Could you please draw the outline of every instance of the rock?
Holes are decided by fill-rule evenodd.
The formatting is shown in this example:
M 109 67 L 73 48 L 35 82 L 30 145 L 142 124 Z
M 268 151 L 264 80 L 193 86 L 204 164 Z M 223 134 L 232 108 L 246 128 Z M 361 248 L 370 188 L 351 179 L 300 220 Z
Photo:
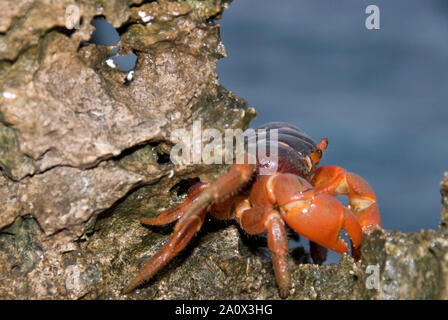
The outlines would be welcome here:
M 221 122 L 229 127 L 244 128 L 255 115 L 254 110 L 219 86 L 215 72 L 216 60 L 224 54 L 216 24 L 205 24 L 206 20 L 219 14 L 226 4 L 220 1 L 184 2 L 161 1 L 131 8 L 119 1 L 110 1 L 105 8 L 89 2 L 79 4 L 84 24 L 68 36 L 64 18 L 65 8 L 73 2 L 66 1 L 50 7 L 38 1 L 11 5 L 19 8 L 7 11 L 17 20 L 4 18 L 1 24 L 7 29 L 2 39 L 10 44 L 0 54 L 6 64 L 0 82 L 0 167 L 8 183 L 6 195 L 15 194 L 18 202 L 12 207 L 8 205 L 0 218 L 0 228 L 10 224 L 17 215 L 31 214 L 36 217 L 47 236 L 63 230 L 73 235 L 67 240 L 74 240 L 85 232 L 87 223 L 96 214 L 106 209 L 132 189 L 142 184 L 153 183 L 166 174 L 160 165 L 143 170 L 146 176 L 131 170 L 123 170 L 113 164 L 122 156 L 152 141 L 165 146 L 174 144 L 169 133 L 178 128 L 188 128 L 194 120 L 213 117 L 207 114 L 220 112 Z M 105 61 L 110 49 L 82 42 L 88 39 L 93 29 L 89 22 L 99 9 L 118 27 L 129 24 L 129 29 L 122 34 L 126 41 L 120 44 L 121 51 L 135 51 L 139 59 L 131 83 L 126 82 L 127 74 L 109 67 Z M 162 33 L 152 28 L 159 25 L 176 29 L 175 35 L 168 43 L 165 38 L 142 44 L 142 39 Z M 147 12 L 154 19 L 151 26 L 143 24 L 136 10 Z M 146 34 L 129 36 L 134 25 L 145 29 Z M 24 25 L 29 26 L 19 40 L 13 30 Z M 113 191 L 113 185 L 121 187 L 119 194 Z M 105 200 L 93 201 L 95 196 Z M 45 16 L 44 20 L 37 19 L 39 15 Z
M 226 128 L 247 128 L 249 122 L 255 115 L 255 110 L 218 84 L 215 68 L 217 59 L 225 55 L 217 24 L 206 21 L 218 17 L 227 6 L 227 1 L 162 1 L 139 5 L 142 1 L 121 2 L 62 1 L 51 5 L 43 1 L 11 2 L 0 18 L 0 74 L 0 188 L 0 228 L 3 247 L 2 261 L 11 261 L 2 265 L 0 296 L 23 298 L 41 298 L 58 297 L 79 298 L 83 291 L 74 288 L 84 280 L 76 277 L 88 270 L 92 276 L 97 274 L 85 265 L 66 264 L 66 254 L 81 250 L 80 243 L 94 227 L 99 214 L 105 215 L 127 195 L 143 185 L 158 186 L 147 196 L 154 197 L 157 193 L 164 194 L 185 177 L 193 174 L 204 179 L 223 170 L 224 166 L 198 169 L 191 166 L 174 166 L 169 163 L 169 150 L 174 143 L 169 134 L 178 128 L 189 129 L 194 121 L 201 120 L 204 126 Z M 135 52 L 138 58 L 132 81 L 127 80 L 127 74 L 107 65 L 106 60 L 111 48 L 86 43 L 95 28 L 89 22 L 100 13 L 121 30 L 120 54 Z M 83 20 L 79 29 L 65 29 L 66 10 L 69 5 L 76 5 Z M 25 228 L 31 236 L 22 242 Z M 142 20 L 147 15 L 151 17 L 151 25 Z M 27 260 L 26 267 L 20 267 Z
M 128 295 L 119 294 L 121 290 L 150 256 L 159 250 L 170 236 L 173 227 L 146 228 L 139 223 L 139 218 L 154 216 L 185 199 L 185 177 L 198 178 L 208 182 L 227 171 L 226 165 L 173 165 L 168 155 L 175 142 L 170 133 L 179 128 L 190 130 L 194 122 L 200 120 L 204 128 L 247 128 L 256 111 L 220 85 L 215 71 L 216 60 L 226 55 L 214 19 L 219 18 L 230 1 L 213 0 L 105 1 L 61 1 L 56 4 L 31 0 L 18 2 L 10 1 L 0 17 L 0 259 L 0 298 L 13 299 L 279 299 L 265 238 L 246 236 L 234 222 L 223 222 L 207 219 L 202 229 L 190 244 L 146 285 Z M 446 177 L 442 187 L 444 210 L 440 230 L 426 230 L 411 234 L 379 229 L 363 238 L 363 263 L 357 264 L 348 256 L 343 256 L 340 264 L 325 266 L 313 265 L 303 247 L 295 248 L 289 260 L 293 283 L 290 299 L 409 299 L 448 298 L 447 285 L 448 246 L 447 242 L 448 182 Z M 90 21 L 101 14 L 120 32 L 120 54 L 136 53 L 137 59 L 132 81 L 127 80 L 127 74 L 107 64 L 106 59 L 112 48 L 87 43 L 94 29 Z M 66 29 L 66 7 L 76 5 L 82 18 L 79 29 Z
M 441 228 L 446 235 L 448 232 L 448 172 L 446 173 L 445 174 L 444 179 L 441 184 L 442 205 L 442 217 Z

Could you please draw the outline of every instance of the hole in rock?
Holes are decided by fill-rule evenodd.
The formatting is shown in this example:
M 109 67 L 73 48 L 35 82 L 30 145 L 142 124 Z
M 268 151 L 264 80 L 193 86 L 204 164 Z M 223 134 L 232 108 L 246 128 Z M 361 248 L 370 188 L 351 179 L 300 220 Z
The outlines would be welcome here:
M 170 154 L 165 153 L 161 153 L 157 152 L 157 163 L 162 165 L 166 165 L 170 163 L 171 163 L 170 156 Z
M 200 181 L 201 180 L 197 177 L 194 178 L 185 178 L 180 181 L 173 186 L 170 190 L 170 193 L 174 194 L 175 196 L 179 197 L 187 193 L 190 187 Z
M 116 46 L 120 39 L 120 35 L 118 31 L 114 28 L 112 24 L 103 17 L 99 17 L 94 19 L 91 23 L 96 28 L 91 37 L 88 43 L 93 43 L 97 45 L 115 46 L 109 53 L 105 61 L 108 66 L 112 68 L 116 68 L 120 71 L 124 72 L 128 72 L 124 84 L 129 85 L 132 80 L 133 75 L 133 71 L 135 68 L 137 60 L 137 55 L 133 53 L 125 55 L 121 55 L 115 56 L 119 50 L 119 46 Z

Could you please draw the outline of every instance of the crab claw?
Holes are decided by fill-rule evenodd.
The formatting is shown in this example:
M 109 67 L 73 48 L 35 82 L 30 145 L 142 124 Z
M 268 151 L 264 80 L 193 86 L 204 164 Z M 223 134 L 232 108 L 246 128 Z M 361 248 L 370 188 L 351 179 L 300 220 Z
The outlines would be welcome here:
M 339 253 L 349 253 L 348 247 L 344 240 L 340 237 L 340 233 L 344 228 L 351 240 L 355 248 L 359 246 L 361 242 L 362 234 L 361 227 L 357 219 L 351 211 L 343 206 L 339 201 L 328 195 L 324 194 L 318 194 L 310 200 L 298 200 L 284 206 L 281 211 L 286 222 L 293 230 L 310 240 L 322 246 Z
M 326 193 L 335 196 L 348 196 L 351 211 L 355 214 L 361 225 L 363 231 L 368 232 L 372 232 L 376 225 L 381 226 L 381 219 L 375 194 L 370 186 L 363 178 L 356 174 L 348 172 L 344 168 L 330 165 L 318 167 L 311 181 L 317 193 Z
M 278 182 L 284 185 L 286 181 L 290 192 L 284 192 L 283 188 L 274 188 L 280 210 L 286 223 L 295 231 L 311 241 L 336 252 L 341 253 L 348 253 L 349 249 L 346 243 L 340 236 L 340 232 L 344 229 L 351 239 L 353 247 L 359 247 L 362 237 L 362 231 L 361 226 L 356 216 L 346 207 L 331 195 L 320 193 L 316 194 L 312 186 L 304 179 L 300 177 L 292 175 L 283 175 Z

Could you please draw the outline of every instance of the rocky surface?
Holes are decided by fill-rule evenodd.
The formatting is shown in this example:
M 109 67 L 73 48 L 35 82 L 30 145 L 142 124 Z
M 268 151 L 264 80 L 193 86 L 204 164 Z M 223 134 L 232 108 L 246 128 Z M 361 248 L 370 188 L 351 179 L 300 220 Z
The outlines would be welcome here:
M 175 143 L 169 134 L 179 128 L 190 129 L 194 120 L 201 120 L 203 127 L 224 128 L 246 128 L 255 114 L 255 110 L 220 86 L 215 72 L 216 60 L 226 54 L 219 36 L 219 26 L 214 22 L 230 3 L 224 0 L 148 1 L 67 1 L 9 1 L 0 14 L 0 298 L 21 299 L 279 299 L 265 238 L 246 236 L 233 222 L 220 222 L 209 218 L 193 242 L 147 284 L 129 295 L 121 295 L 120 291 L 149 257 L 166 242 L 172 230 L 171 226 L 147 229 L 139 223 L 139 217 L 154 216 L 185 198 L 185 177 L 196 177 L 206 182 L 225 172 L 227 166 L 178 166 L 169 161 L 170 148 Z M 349 256 L 343 256 L 340 265 L 321 266 L 310 264 L 308 255 L 301 246 L 293 250 L 290 259 L 293 281 L 291 299 L 405 299 L 448 298 L 448 247 L 446 222 L 448 218 L 448 177 L 442 185 L 443 219 L 439 230 L 425 230 L 412 234 L 379 229 L 364 238 L 362 264 L 356 264 Z M 132 81 L 126 80 L 128 74 L 106 64 L 112 48 L 88 43 L 94 28 L 90 23 L 94 17 L 105 17 L 120 33 L 120 50 L 116 55 L 136 53 L 137 61 Z M 76 5 L 82 18 L 79 29 L 66 29 L 66 7 Z
M 225 3 L 218 1 L 182 2 L 160 1 L 139 5 L 139 0 L 129 3 L 108 1 L 106 7 L 87 2 L 78 4 L 83 23 L 78 31 L 65 29 L 65 7 L 76 2 L 64 1 L 52 6 L 45 1 L 10 2 L 9 12 L 16 20 L 6 17 L 1 19 L 4 32 L 1 36 L 2 76 L 0 82 L 0 165 L 7 197 L 13 195 L 0 218 L 0 228 L 8 225 L 20 214 L 32 213 L 46 234 L 50 235 L 63 230 L 74 231 L 70 241 L 81 235 L 85 228 L 79 226 L 121 198 L 125 193 L 143 183 L 153 183 L 164 173 L 156 167 L 141 173 L 119 168 L 112 161 L 118 157 L 150 142 L 171 145 L 170 134 L 175 128 L 188 128 L 194 120 L 206 118 L 208 113 L 223 111 L 221 122 L 228 127 L 245 127 L 255 114 L 253 110 L 219 86 L 215 72 L 216 60 L 225 54 L 216 24 L 205 22 L 223 11 Z M 93 29 L 89 22 L 97 15 L 103 15 L 115 25 L 124 28 L 120 44 L 121 52 L 136 52 L 138 59 L 132 82 L 126 83 L 127 74 L 106 65 L 106 58 L 111 49 L 86 43 Z M 143 12 L 153 18 L 150 27 L 144 23 L 137 12 Z M 217 102 L 198 106 L 206 98 Z M 20 42 L 17 39 L 16 28 L 21 30 Z M 120 192 L 106 187 L 116 185 Z M 203 115 L 197 112 L 202 108 L 207 108 Z

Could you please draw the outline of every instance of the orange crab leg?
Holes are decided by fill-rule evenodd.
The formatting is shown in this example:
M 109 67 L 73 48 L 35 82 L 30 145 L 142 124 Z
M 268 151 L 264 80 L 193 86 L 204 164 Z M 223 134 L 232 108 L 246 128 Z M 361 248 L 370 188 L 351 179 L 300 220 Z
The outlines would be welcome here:
M 369 232 L 373 231 L 375 225 L 381 226 L 381 220 L 375 195 L 372 189 L 369 185 L 363 178 L 356 174 L 348 172 L 342 168 L 335 166 L 328 165 L 317 168 L 311 182 L 318 193 L 327 193 L 333 195 L 343 195 L 348 196 L 350 206 L 349 207 L 352 212 L 356 215 L 361 225 L 363 231 Z
M 250 234 L 259 234 L 267 230 L 268 242 L 268 246 L 271 251 L 271 256 L 277 284 L 278 284 L 280 291 L 280 296 L 285 299 L 289 294 L 289 290 L 291 282 L 287 259 L 288 249 L 288 239 L 284 224 L 279 212 L 270 207 L 257 207 L 251 208 L 249 200 L 239 201 L 236 207 L 236 218 L 243 229 Z
M 223 201 L 229 198 L 237 191 L 249 181 L 255 171 L 256 166 L 252 164 L 235 164 L 230 169 L 228 173 L 222 176 L 212 183 L 206 186 L 202 185 L 193 189 L 186 203 L 179 205 L 173 209 L 168 210 L 154 219 L 142 219 L 142 223 L 151 225 L 158 224 L 164 224 L 172 222 L 178 219 L 174 231 L 167 244 L 148 261 L 138 274 L 123 291 L 123 293 L 128 293 L 150 278 L 171 259 L 180 251 L 185 247 L 194 235 L 201 227 L 210 204 L 215 201 Z M 215 209 L 215 216 L 223 215 L 227 210 L 220 211 Z
M 272 254 L 272 261 L 277 283 L 280 290 L 280 297 L 285 298 L 289 295 L 289 289 L 291 283 L 287 257 L 288 251 L 288 239 L 283 220 L 278 212 L 274 210 L 272 214 L 269 215 L 266 221 L 266 226 L 268 237 L 268 246 Z
M 189 219 L 190 216 L 195 214 L 195 213 L 205 209 L 213 202 L 226 200 L 237 192 L 251 179 L 255 171 L 256 167 L 254 164 L 234 164 L 227 173 L 208 185 L 191 205 L 189 205 L 180 220 Z
M 234 218 L 234 204 L 237 200 L 241 198 L 242 197 L 238 195 L 234 195 L 227 198 L 222 201 L 214 202 L 210 207 L 209 212 L 215 219 L 222 220 L 228 220 Z
M 154 218 L 141 218 L 140 221 L 142 224 L 149 225 L 163 225 L 171 223 L 178 220 L 184 213 L 187 207 L 198 198 L 202 191 L 206 188 L 207 184 L 203 183 L 197 183 L 191 187 L 188 191 L 188 198 L 184 202 L 165 211 Z
M 236 207 L 236 217 L 235 217 L 237 221 L 245 232 L 251 235 L 255 235 L 264 232 L 266 228 L 264 223 L 267 216 L 272 210 L 272 208 L 259 206 L 259 207 L 252 208 L 249 200 L 245 198 L 245 200 L 237 202 Z
M 134 279 L 129 283 L 127 287 L 123 289 L 123 293 L 128 293 L 140 285 L 145 281 L 149 279 L 169 261 L 180 251 L 186 246 L 197 231 L 201 228 L 206 214 L 206 210 L 203 210 L 197 214 L 192 215 L 187 219 L 182 220 L 177 223 L 174 229 L 174 231 L 168 242 L 164 245 L 162 249 L 159 251 L 150 259 L 147 262 Z

